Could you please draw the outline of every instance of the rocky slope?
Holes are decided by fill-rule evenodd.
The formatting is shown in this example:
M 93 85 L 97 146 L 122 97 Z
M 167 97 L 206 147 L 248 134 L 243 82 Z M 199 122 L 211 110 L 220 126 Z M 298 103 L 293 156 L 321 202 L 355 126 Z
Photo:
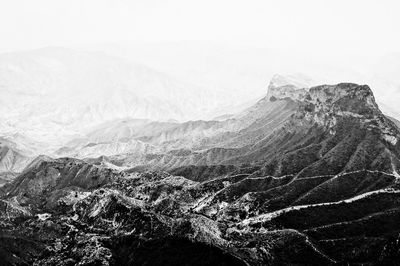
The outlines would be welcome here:
M 394 265 L 397 249 L 393 244 L 400 230 L 398 223 L 399 216 L 400 188 L 396 176 L 377 171 L 359 171 L 333 176 L 317 176 L 306 178 L 287 176 L 279 178 L 270 176 L 258 177 L 247 174 L 226 175 L 209 181 L 196 181 L 162 172 L 135 173 L 121 172 L 93 165 L 74 159 L 57 159 L 43 158 L 36 161 L 12 183 L 3 189 L 0 204 L 0 235 L 2 239 L 0 249 L 3 259 L 3 265 L 99 265 L 293 265 L 373 264 Z

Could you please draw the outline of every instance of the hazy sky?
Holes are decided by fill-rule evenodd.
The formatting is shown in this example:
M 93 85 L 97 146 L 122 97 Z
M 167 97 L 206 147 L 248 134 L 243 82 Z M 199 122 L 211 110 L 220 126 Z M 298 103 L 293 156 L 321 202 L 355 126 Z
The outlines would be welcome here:
M 279 0 L 274 1 L 256 0 L 142 0 L 0 0 L 0 51 L 6 51 L 51 46 L 65 46 L 77 44 L 136 41 L 155 42 L 195 40 L 273 48 L 309 51 L 318 54 L 357 53 L 361 55 L 378 55 L 390 52 L 400 52 L 400 0 L 334 0 L 330 1 L 318 0 Z

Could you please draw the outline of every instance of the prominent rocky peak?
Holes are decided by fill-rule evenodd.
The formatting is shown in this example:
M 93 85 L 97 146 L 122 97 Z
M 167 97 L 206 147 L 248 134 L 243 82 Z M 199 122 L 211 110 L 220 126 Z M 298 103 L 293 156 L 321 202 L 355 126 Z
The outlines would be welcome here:
M 398 142 L 400 136 L 399 132 L 392 122 L 383 115 L 375 101 L 373 93 L 369 86 L 350 83 L 341 83 L 334 85 L 323 85 L 311 87 L 299 87 L 299 82 L 289 79 L 277 75 L 272 79 L 268 88 L 267 98 L 269 101 L 284 100 L 291 100 L 299 103 L 299 110 L 296 115 L 297 118 L 304 119 L 328 128 L 333 133 L 335 132 L 334 128 L 338 119 L 345 118 L 349 118 L 356 119 L 370 129 L 379 129 L 382 134 L 382 138 L 395 146 Z
M 305 82 L 294 77 L 288 76 L 275 75 L 271 80 L 268 89 L 267 97 L 272 101 L 282 99 L 289 98 L 295 101 L 303 101 L 317 103 L 315 102 L 332 104 L 344 98 L 350 98 L 364 103 L 372 107 L 377 108 L 372 91 L 367 85 L 360 85 L 352 83 L 343 83 L 332 85 L 309 86 L 310 82 Z
M 310 88 L 308 93 L 309 97 L 306 98 L 316 102 L 317 101 L 325 103 L 334 103 L 343 99 L 352 99 L 352 101 L 358 101 L 364 105 L 367 105 L 374 108 L 378 108 L 375 102 L 372 90 L 366 85 L 360 85 L 352 83 L 342 83 L 335 85 L 323 85 Z
M 313 107 L 319 107 L 325 109 L 334 107 L 338 111 L 347 111 L 363 115 L 371 112 L 371 110 L 378 111 L 379 109 L 376 103 L 371 89 L 366 85 L 360 85 L 352 83 L 342 83 L 334 85 L 323 85 L 312 87 L 306 87 L 306 84 L 292 78 L 288 78 L 277 75 L 275 75 L 269 84 L 267 98 L 271 101 L 287 99 L 313 105 Z
M 327 125 L 331 128 L 335 125 L 338 117 L 355 119 L 370 130 L 377 130 L 385 141 L 393 145 L 397 144 L 400 137 L 400 133 L 396 126 L 381 112 L 375 100 L 372 90 L 366 85 L 361 85 L 350 83 L 341 83 L 336 85 L 324 85 L 310 88 L 305 103 L 308 107 L 307 108 L 313 112 L 308 112 L 308 117 L 321 124 Z
M 322 115 L 341 116 L 351 116 L 366 119 L 374 119 L 382 115 L 376 103 L 371 89 L 366 85 L 359 85 L 351 83 L 342 83 L 335 85 L 323 85 L 310 88 L 303 98 L 291 98 L 294 100 L 301 101 L 301 105 L 306 105 L 309 112 L 318 113 Z

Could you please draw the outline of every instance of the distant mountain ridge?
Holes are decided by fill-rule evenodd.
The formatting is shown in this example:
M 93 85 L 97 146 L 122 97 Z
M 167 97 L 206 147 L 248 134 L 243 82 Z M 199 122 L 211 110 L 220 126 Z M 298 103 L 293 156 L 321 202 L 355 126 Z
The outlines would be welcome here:
M 214 111 L 226 105 L 226 97 L 215 93 L 212 88 L 203 88 L 180 81 L 168 75 L 139 64 L 98 52 L 87 52 L 70 49 L 53 47 L 23 52 L 10 53 L 0 55 L 0 135 L 9 137 L 15 134 L 19 134 L 36 142 L 47 142 L 46 148 L 36 147 L 36 154 L 49 153 L 54 149 L 74 138 L 78 137 L 94 127 L 111 120 L 128 118 L 141 119 L 150 119 L 154 121 L 167 121 L 174 119 L 182 122 L 195 118 L 199 119 L 214 116 Z

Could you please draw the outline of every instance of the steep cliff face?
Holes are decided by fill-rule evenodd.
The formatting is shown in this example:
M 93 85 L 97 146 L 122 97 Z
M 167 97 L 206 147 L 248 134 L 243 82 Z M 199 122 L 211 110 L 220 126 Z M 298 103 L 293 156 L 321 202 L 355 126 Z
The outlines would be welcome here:
M 299 88 L 289 83 L 278 87 L 273 79 L 268 88 L 267 98 L 271 101 L 282 100 L 290 100 L 301 103 L 303 106 L 304 111 L 309 113 L 308 118 L 312 115 L 322 116 L 327 120 L 334 115 L 339 116 L 351 116 L 368 119 L 376 118 L 378 115 L 382 115 L 376 103 L 371 89 L 366 85 L 359 85 L 351 83 L 343 83 L 335 85 L 324 85 L 308 88 Z M 321 124 L 327 124 L 321 119 L 314 119 Z
M 271 101 L 295 101 L 298 105 L 298 109 L 284 129 L 278 131 L 277 135 L 287 135 L 288 137 L 282 146 L 268 144 L 267 150 L 273 147 L 275 154 L 273 159 L 267 159 L 264 165 L 265 173 L 274 175 L 291 174 L 297 173 L 301 176 L 309 176 L 317 174 L 336 174 L 342 171 L 350 171 L 368 169 L 378 169 L 390 173 L 397 173 L 399 168 L 399 155 L 400 147 L 398 143 L 400 136 L 399 130 L 392 121 L 383 115 L 375 101 L 372 91 L 367 85 L 360 85 L 348 83 L 343 83 L 335 85 L 325 85 L 304 89 L 296 88 L 292 85 L 285 85 L 277 88 L 272 82 L 271 89 L 268 93 Z
M 311 89 L 299 89 L 291 85 L 285 85 L 281 87 L 270 85 L 268 95 L 274 100 L 290 99 L 301 103 L 301 107 L 296 116 L 303 118 L 309 121 L 315 122 L 320 125 L 332 128 L 336 125 L 338 119 L 349 117 L 357 118 L 360 122 L 369 129 L 377 128 L 382 131 L 382 138 L 394 145 L 396 145 L 400 135 L 396 127 L 392 121 L 383 115 L 375 101 L 372 91 L 367 85 L 360 85 L 349 83 L 343 83 L 335 85 L 325 85 L 309 88 Z

